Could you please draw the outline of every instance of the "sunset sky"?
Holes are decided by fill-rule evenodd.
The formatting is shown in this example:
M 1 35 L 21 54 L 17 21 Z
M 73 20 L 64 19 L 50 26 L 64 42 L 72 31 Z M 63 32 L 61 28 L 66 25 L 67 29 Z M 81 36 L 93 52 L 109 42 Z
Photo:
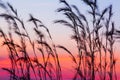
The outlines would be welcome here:
M 57 9 L 63 6 L 63 5 L 59 3 L 59 0 L 3 0 L 4 2 L 8 2 L 12 5 L 13 5 L 14 8 L 16 8 L 20 17 L 21 18 L 25 21 L 27 22 L 28 18 L 29 18 L 29 14 L 31 14 L 35 17 L 40 19 L 49 29 L 52 35 L 53 39 L 56 44 L 60 44 L 63 45 L 68 48 L 71 52 L 76 53 L 77 51 L 75 47 L 76 47 L 76 45 L 74 41 L 70 38 L 72 34 L 71 29 L 65 27 L 65 26 L 58 24 L 54 24 L 54 21 L 58 19 L 63 19 L 66 17 L 60 13 L 56 12 Z M 115 22 L 115 24 L 119 30 L 120 28 L 120 24 L 119 26 L 120 20 L 120 0 L 99 0 L 99 2 L 98 2 L 100 10 L 104 9 L 104 8 L 109 6 L 111 3 L 113 6 L 113 12 L 114 14 L 113 19 Z M 79 10 L 83 13 L 87 15 L 88 13 L 85 11 L 88 10 L 87 6 L 85 6 L 81 0 L 65 0 L 72 4 L 74 4 L 78 6 Z M 9 58 L 3 55 L 7 55 L 6 50 L 5 52 L 3 48 L 0 48 L 0 53 L 4 53 L 5 54 L 0 54 L 0 60 L 1 60 L 0 64 L 0 68 L 2 67 L 1 65 L 6 65 L 8 66 L 6 62 L 4 60 L 5 58 Z M 66 58 L 62 56 L 63 63 L 65 60 L 67 64 Z M 120 47 L 117 43 L 116 49 L 118 50 L 116 51 L 119 51 L 118 47 Z M 64 53 L 60 53 L 64 55 L 66 54 L 63 51 L 59 51 L 59 52 L 63 52 Z M 3 76 L 2 78 L 0 74 L 0 79 L 3 78 Z M 116 54 L 120 54 L 117 52 L 116 52 Z M 67 67 L 65 66 L 63 65 L 63 67 Z M 120 61 L 119 62 L 118 64 L 120 64 Z M 67 56 L 69 57 L 68 54 Z M 66 75 L 69 76 L 71 75 Z M 2 43 L 1 41 L 0 43 Z M 119 61 L 120 59 L 118 59 Z M 120 68 L 120 65 L 119 66 Z
M 72 43 L 73 43 L 71 47 L 68 48 L 73 51 L 75 49 L 73 49 L 75 45 L 71 39 L 71 37 L 70 39 L 72 32 L 71 34 L 71 29 L 65 27 L 65 26 L 58 24 L 54 24 L 54 21 L 58 19 L 63 19 L 66 17 L 60 13 L 56 12 L 57 9 L 63 6 L 64 5 L 60 4 L 59 0 L 33 0 L 35 1 L 31 0 L 5 0 L 3 1 L 8 2 L 13 5 L 13 7 L 17 9 L 19 16 L 23 19 L 24 17 L 24 21 L 27 21 L 29 17 L 29 14 L 31 14 L 35 17 L 39 18 L 49 29 L 51 33 L 55 43 L 65 45 L 67 48 L 71 42 Z M 120 7 L 119 5 L 120 1 L 118 0 L 98 0 L 99 8 L 101 10 L 102 10 L 106 7 L 108 7 L 111 3 L 113 6 L 113 12 L 114 14 L 113 19 L 115 22 L 116 27 L 119 28 L 120 28 L 120 26 L 118 25 L 120 22 Z M 82 13 L 87 15 L 88 13 L 85 11 L 88 10 L 88 7 L 85 5 L 84 4 L 81 0 L 67 0 L 70 4 L 74 4 L 78 6 L 79 9 Z M 61 40 L 61 38 L 63 39 L 65 40 Z M 68 41 L 69 39 L 69 43 Z

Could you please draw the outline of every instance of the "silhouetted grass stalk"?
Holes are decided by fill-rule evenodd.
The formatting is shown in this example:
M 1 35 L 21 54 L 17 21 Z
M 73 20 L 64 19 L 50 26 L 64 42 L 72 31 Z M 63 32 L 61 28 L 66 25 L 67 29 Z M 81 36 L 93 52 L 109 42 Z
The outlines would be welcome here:
M 94 1 L 88 0 L 82 0 L 90 9 L 88 12 L 90 15 L 92 19 L 92 22 L 88 21 L 87 17 L 81 13 L 80 12 L 78 8 L 74 5 L 69 5 L 65 0 L 61 0 L 59 1 L 65 5 L 65 7 L 60 8 L 56 11 L 60 12 L 64 12 L 62 13 L 66 16 L 69 21 L 65 20 L 56 20 L 55 23 L 60 23 L 66 26 L 67 26 L 72 29 L 73 33 L 72 39 L 74 39 L 77 45 L 78 53 L 79 60 L 77 61 L 77 65 L 75 69 L 76 71 L 75 75 L 73 79 L 76 80 L 77 78 L 83 80 L 89 79 L 91 80 L 95 80 L 97 75 L 95 74 L 98 72 L 100 79 L 101 80 L 106 80 L 107 73 L 108 73 L 110 80 L 113 80 L 113 74 L 114 74 L 113 70 L 113 66 L 114 56 L 113 47 L 114 41 L 115 41 L 113 36 L 114 34 L 114 24 L 111 20 L 111 16 L 113 15 L 112 10 L 112 5 L 111 5 L 103 10 L 102 12 L 99 12 L 98 3 L 97 5 L 97 0 L 92 0 Z M 107 57 L 108 52 L 110 55 L 109 60 L 110 58 L 110 62 L 109 65 L 107 61 L 108 55 Z M 102 60 L 103 56 L 103 50 L 105 54 L 105 61 Z M 97 58 L 99 57 L 99 63 L 96 63 L 95 59 Z M 105 45 L 103 41 L 105 36 L 106 38 L 106 43 Z M 105 32 L 101 32 L 101 29 L 105 29 L 106 28 Z M 109 26 L 113 26 L 112 27 L 110 32 L 109 30 L 110 30 Z M 108 14 L 108 18 L 104 15 Z M 108 71 L 107 67 L 110 66 Z M 101 34 L 103 33 L 107 35 L 105 35 Z M 111 33 L 108 35 L 106 34 Z M 89 24 L 92 23 L 92 25 Z M 66 49 L 65 49 L 66 51 L 68 50 Z M 112 25 L 110 24 L 112 23 Z M 78 76 L 79 74 L 79 78 Z M 107 23 L 104 23 L 105 22 Z M 99 53 L 99 56 L 98 55 Z M 114 64 L 115 66 L 115 63 Z

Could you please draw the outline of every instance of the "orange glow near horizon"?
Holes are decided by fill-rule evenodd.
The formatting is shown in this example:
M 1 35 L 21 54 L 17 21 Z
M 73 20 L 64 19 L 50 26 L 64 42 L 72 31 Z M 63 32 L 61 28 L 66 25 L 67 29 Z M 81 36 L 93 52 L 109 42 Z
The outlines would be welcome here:
M 75 69 L 74 71 L 75 66 L 74 65 L 76 64 L 73 63 L 71 58 L 69 58 L 71 57 L 66 55 L 62 55 L 60 56 L 59 57 L 59 58 L 62 70 L 63 76 L 63 77 L 67 79 L 68 78 L 73 78 L 74 75 L 72 74 L 75 73 Z M 1 60 L 0 63 L 0 68 L 4 68 L 2 67 L 6 68 L 10 68 L 10 66 L 11 68 L 9 59 L 3 59 L 5 60 Z M 119 65 L 120 61 L 120 60 L 116 60 L 118 61 L 116 65 L 116 69 L 118 77 L 119 79 L 120 73 L 120 68 L 119 70 L 120 64 Z M 0 75 L 3 75 L 4 76 L 9 74 L 7 72 L 2 70 L 1 72 L 0 70 Z M 41 61 L 42 61 L 42 58 L 41 57 L 37 58 Z

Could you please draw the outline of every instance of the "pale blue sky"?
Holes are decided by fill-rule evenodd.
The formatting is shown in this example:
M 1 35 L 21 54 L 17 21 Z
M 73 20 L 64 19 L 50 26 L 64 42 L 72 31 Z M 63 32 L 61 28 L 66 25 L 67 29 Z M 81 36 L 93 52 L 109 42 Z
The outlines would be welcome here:
M 28 18 L 28 14 L 30 13 L 39 18 L 42 20 L 43 20 L 43 22 L 51 23 L 53 20 L 58 19 L 62 17 L 63 19 L 63 16 L 62 16 L 58 13 L 54 11 L 62 5 L 59 3 L 59 0 L 3 0 L 10 3 L 18 10 L 18 12 L 21 16 L 22 17 L 26 18 L 26 19 Z M 120 0 L 98 0 L 98 2 L 100 9 L 102 9 L 106 7 L 110 4 L 113 4 L 113 9 L 114 15 L 113 19 L 117 21 L 118 24 L 120 20 L 120 14 L 119 16 L 120 10 L 120 5 L 119 7 L 120 3 Z M 84 4 L 83 6 L 83 2 L 80 1 L 82 0 L 66 0 L 72 4 L 76 4 L 79 8 L 82 13 L 82 11 L 85 12 L 82 10 L 86 10 L 87 8 Z
M 48 26 L 47 27 L 50 29 L 50 33 L 51 32 L 55 42 L 58 44 L 63 44 L 63 46 L 65 42 L 67 46 L 69 46 L 68 44 L 72 42 L 68 41 L 70 42 L 67 41 L 70 40 L 70 35 L 73 34 L 69 31 L 71 30 L 65 27 L 62 27 L 62 25 L 54 24 L 53 23 L 54 20 L 58 19 L 62 19 L 66 18 L 60 13 L 58 13 L 57 14 L 56 9 L 62 6 L 63 5 L 59 3 L 59 0 L 3 0 L 10 3 L 15 7 L 13 8 L 16 8 L 17 9 L 19 14 L 21 18 L 28 19 L 29 15 L 29 13 L 33 14 L 36 17 L 43 21 L 44 24 Z M 110 5 L 111 4 L 113 4 L 113 10 L 114 14 L 113 19 L 116 23 L 117 27 L 119 27 L 120 19 L 120 0 L 98 0 L 98 2 L 100 9 L 102 9 Z M 84 11 L 88 9 L 87 6 L 85 6 L 81 0 L 67 0 L 68 2 L 72 4 L 76 4 L 80 10 L 82 12 L 87 15 L 87 12 Z M 63 39 L 60 39 L 61 38 Z M 73 46 L 74 48 L 74 45 Z

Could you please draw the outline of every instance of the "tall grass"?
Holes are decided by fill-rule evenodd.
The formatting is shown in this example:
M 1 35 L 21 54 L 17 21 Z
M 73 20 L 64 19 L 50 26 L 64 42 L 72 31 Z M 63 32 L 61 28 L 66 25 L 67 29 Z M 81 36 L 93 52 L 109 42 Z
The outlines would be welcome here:
M 116 60 L 114 56 L 114 45 L 116 38 L 119 38 L 120 31 L 115 29 L 115 26 L 113 21 L 112 20 L 112 16 L 113 14 L 112 9 L 112 5 L 111 5 L 104 9 L 100 13 L 99 7 L 97 3 L 97 0 L 81 0 L 89 7 L 89 11 L 87 11 L 91 17 L 92 21 L 89 21 L 88 17 L 80 12 L 76 5 L 70 5 L 67 1 L 63 0 L 60 0 L 60 3 L 64 4 L 64 7 L 60 8 L 57 9 L 58 12 L 62 12 L 67 18 L 67 20 L 55 20 L 55 23 L 59 23 L 69 27 L 73 31 L 73 35 L 71 37 L 76 43 L 76 47 L 78 52 L 76 57 L 75 58 L 74 54 L 65 47 L 61 45 L 55 45 L 51 34 L 50 33 L 49 29 L 42 23 L 42 21 L 37 18 L 36 18 L 30 14 L 30 16 L 27 22 L 25 23 L 19 16 L 16 9 L 14 9 L 8 2 L 5 6 L 2 2 L 0 5 L 5 11 L 5 13 L 0 13 L 0 17 L 5 19 L 9 29 L 7 33 L 1 28 L 0 29 L 0 37 L 4 39 L 3 42 L 3 46 L 7 46 L 7 47 L 9 54 L 9 58 L 11 62 L 10 64 L 11 68 L 1 68 L 6 71 L 10 74 L 10 80 L 33 80 L 31 79 L 38 80 L 65 80 L 62 76 L 62 68 L 60 64 L 59 56 L 57 50 L 57 48 L 65 50 L 71 57 L 74 63 L 75 63 L 75 67 L 72 69 L 76 71 L 75 72 L 74 75 L 72 79 L 75 80 L 109 80 L 107 79 L 113 80 L 117 80 L 116 73 Z M 27 23 L 32 23 L 32 34 L 33 36 L 33 32 L 36 37 L 34 40 L 31 36 L 31 35 L 27 29 L 27 27 L 31 27 L 25 24 Z M 28 51 L 28 48 L 31 49 L 31 53 Z M 50 38 L 46 38 L 46 35 L 50 36 L 48 37 Z M 43 30 L 46 34 L 42 33 Z M 16 37 L 18 41 L 16 41 Z M 31 54 L 32 53 L 33 57 Z
M 62 79 L 61 68 L 59 60 L 59 58 L 58 54 L 56 50 L 56 46 L 53 42 L 52 37 L 50 33 L 48 28 L 38 19 L 30 15 L 30 19 L 28 20 L 28 24 L 29 22 L 33 23 L 33 31 L 35 34 L 33 35 L 37 36 L 36 40 L 32 39 L 31 34 L 29 34 L 27 29 L 25 28 L 31 26 L 26 26 L 22 19 L 20 19 L 19 14 L 18 16 L 17 10 L 12 7 L 8 2 L 6 8 L 4 8 L 6 11 L 6 13 L 2 13 L 1 12 L 0 17 L 5 19 L 9 26 L 8 27 L 9 29 L 8 34 L 1 29 L 0 28 L 1 38 L 3 38 L 4 39 L 3 44 L 3 46 L 7 46 L 8 47 L 10 62 L 11 60 L 11 67 L 10 69 L 6 68 L 1 68 L 9 72 L 10 76 L 10 80 L 29 80 L 33 79 L 38 80 L 53 80 L 55 79 L 60 80 Z M 49 37 L 46 41 L 46 39 L 45 34 L 42 33 L 40 29 L 45 29 L 46 32 Z M 32 51 L 34 56 L 31 57 L 30 54 L 29 50 L 28 52 L 28 47 L 33 50 Z M 19 42 L 16 41 L 16 36 L 19 40 Z M 48 41 L 50 42 L 50 40 L 52 44 L 49 44 Z M 41 54 L 41 56 L 36 55 L 38 54 Z M 41 58 L 43 59 L 38 59 Z
M 80 12 L 76 5 L 72 5 L 72 7 L 67 1 L 63 0 L 60 0 L 61 3 L 65 5 L 64 7 L 60 8 L 58 8 L 57 12 L 62 12 L 67 18 L 67 20 L 56 20 L 55 23 L 59 23 L 64 25 L 67 26 L 72 29 L 73 33 L 72 37 L 70 38 L 74 39 L 77 45 L 78 52 L 78 56 L 79 60 L 77 60 L 77 65 L 75 68 L 76 72 L 74 78 L 73 78 L 74 80 L 78 79 L 83 80 L 97 80 L 98 75 L 96 74 L 99 74 L 99 78 L 100 80 L 104 80 L 108 79 L 108 74 L 110 80 L 117 79 L 115 76 L 115 63 L 116 61 L 114 57 L 114 51 L 113 49 L 115 40 L 114 35 L 115 28 L 114 23 L 111 19 L 113 14 L 112 11 L 112 5 L 111 5 L 104 9 L 100 13 L 99 7 L 97 3 L 97 0 L 81 0 L 89 7 L 89 11 L 88 12 L 92 20 L 93 21 L 89 21 L 88 17 Z M 109 56 L 109 60 L 107 60 L 108 58 Z M 74 58 L 76 59 L 75 56 Z

